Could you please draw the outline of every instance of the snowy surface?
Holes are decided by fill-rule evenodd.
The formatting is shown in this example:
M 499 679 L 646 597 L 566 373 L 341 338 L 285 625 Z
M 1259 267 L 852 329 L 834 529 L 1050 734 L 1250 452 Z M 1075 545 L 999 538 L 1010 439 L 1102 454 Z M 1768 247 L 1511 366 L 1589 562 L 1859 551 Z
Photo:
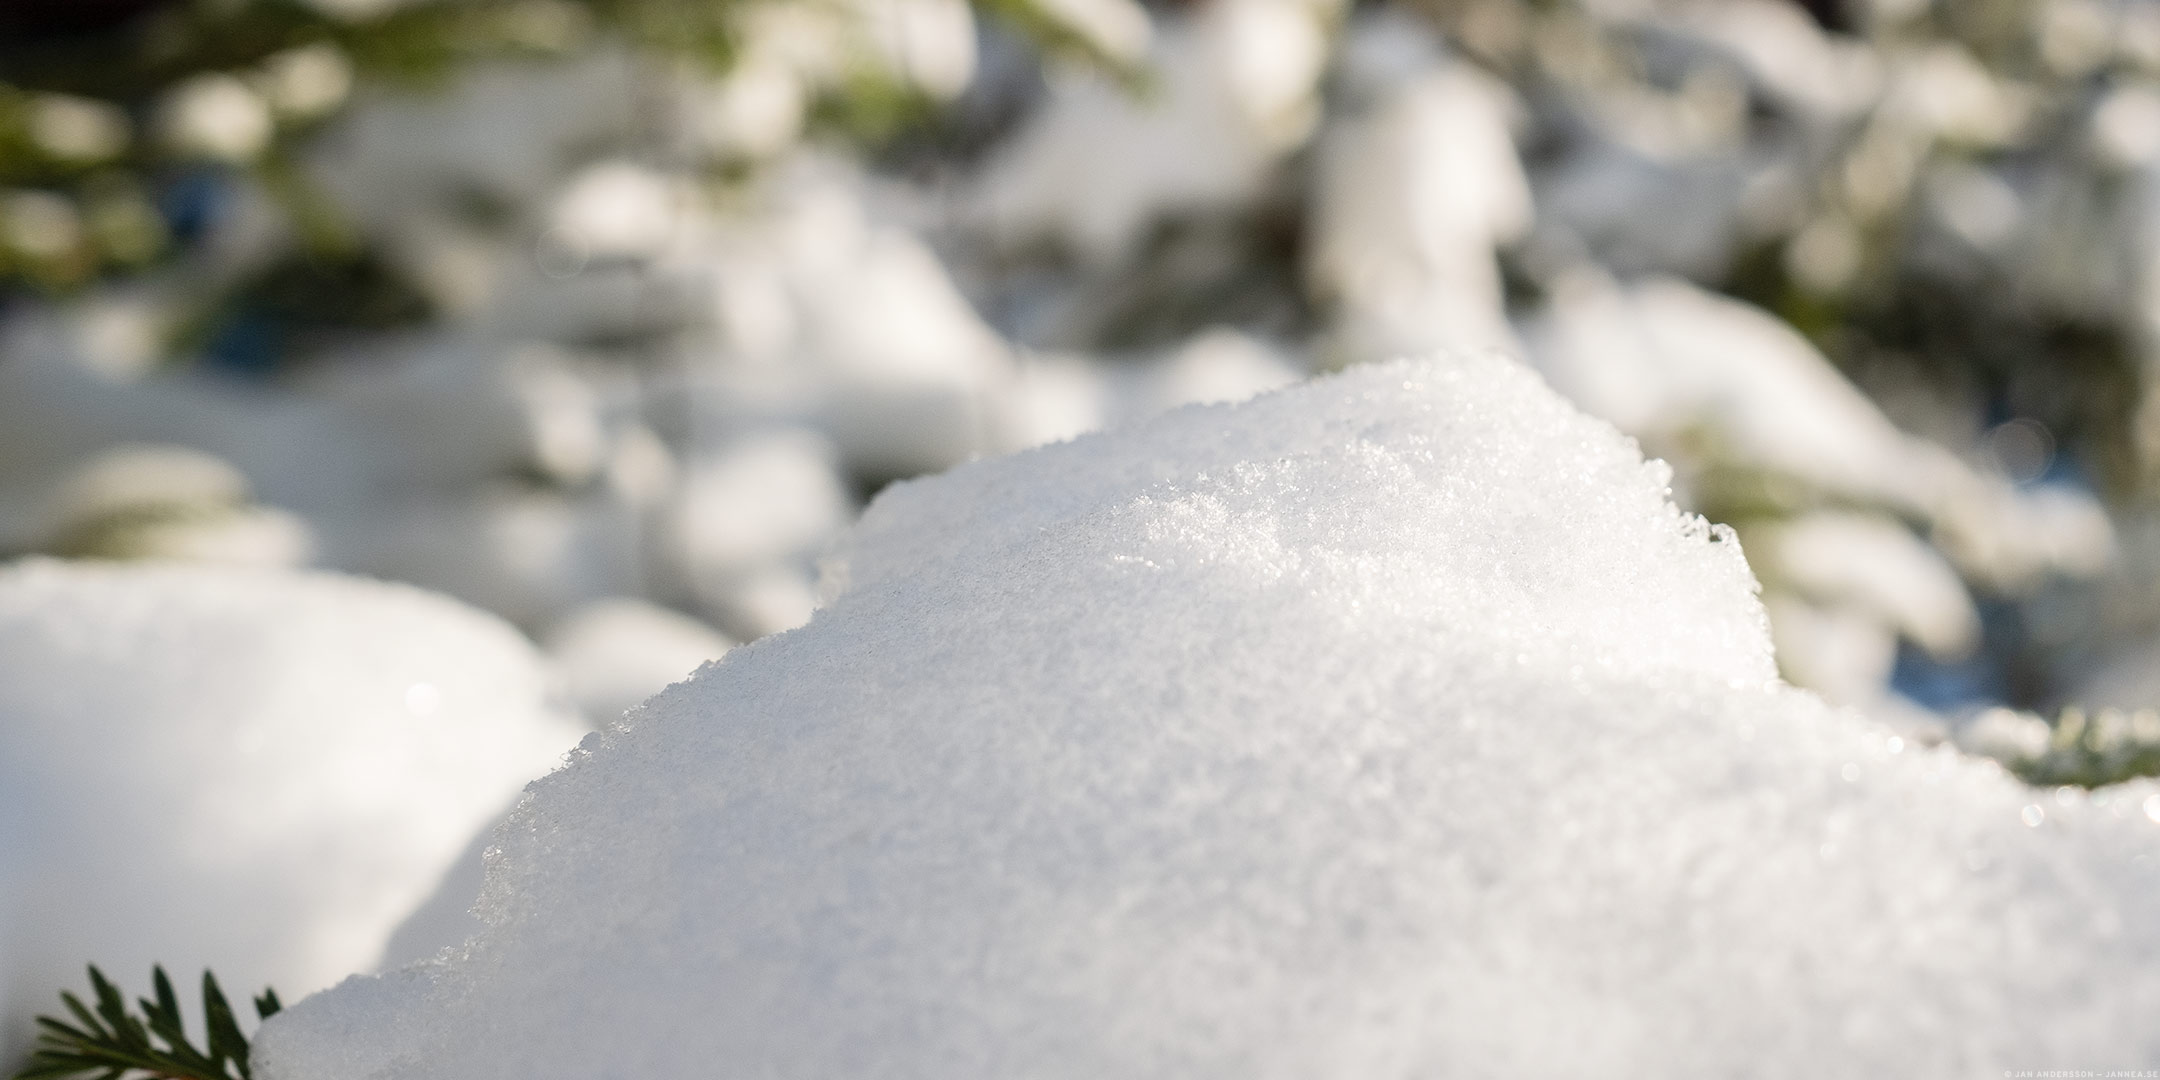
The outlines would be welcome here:
M 445 962 L 349 983 L 291 1009 L 262 1032 L 257 1068 L 273 1079 L 654 1075 L 850 1076 L 1975 1075 L 1980 1067 L 2154 1061 L 2160 1049 L 2145 1018 L 2160 1002 L 2149 865 L 2160 838 L 2135 789 L 2057 802 L 1947 749 L 1923 753 L 1774 682 L 1762 615 L 1736 545 L 1668 505 L 1664 471 L 1504 360 L 1374 366 L 1240 406 L 1182 410 L 1145 427 L 960 469 L 882 496 L 832 567 L 836 599 L 806 627 L 738 650 L 589 741 L 513 813 L 489 869 L 479 938 Z
M 430 891 L 475 831 L 496 817 L 524 782 L 560 760 L 582 726 L 549 698 L 547 673 L 536 651 L 500 620 L 411 588 L 317 574 L 31 561 L 0 573 L 0 890 L 1 1045 L 22 1045 L 32 1013 L 53 1011 L 60 989 L 80 989 L 86 960 L 138 990 L 159 962 L 185 984 L 210 965 L 234 994 L 273 983 L 288 999 L 372 966 L 394 926 Z
M 1922 752 L 1774 682 L 1760 608 L 1735 545 L 1668 506 L 1662 469 L 1503 360 L 1373 367 L 1239 407 L 1184 410 L 1156 423 L 903 485 L 877 502 L 830 570 L 835 599 L 808 627 L 738 650 L 588 743 L 512 815 L 482 897 L 483 934 L 461 955 L 315 997 L 265 1029 L 258 1065 L 273 1078 L 693 1074 L 717 1060 L 748 1076 L 1399 1076 L 1437 1071 L 1809 1075 L 1844 1069 L 1964 1076 L 1981 1067 L 2152 1062 L 2160 1049 L 2138 1017 L 2160 1004 L 2160 926 L 2142 902 L 2160 835 L 2137 787 L 2058 801 L 1946 749 Z

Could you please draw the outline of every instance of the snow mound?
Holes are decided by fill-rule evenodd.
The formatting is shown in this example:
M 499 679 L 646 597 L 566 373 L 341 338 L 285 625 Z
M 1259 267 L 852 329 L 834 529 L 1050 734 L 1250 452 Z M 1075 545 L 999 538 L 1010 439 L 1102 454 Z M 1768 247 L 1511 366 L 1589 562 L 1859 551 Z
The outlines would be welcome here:
M 428 894 L 476 829 L 492 821 L 526 780 L 558 761 L 583 728 L 549 700 L 546 669 L 533 649 L 501 621 L 415 589 L 318 574 L 35 561 L 0 571 L 0 913 L 1 1062 L 27 1036 L 31 1014 L 56 1010 L 59 989 L 81 989 L 86 961 L 140 991 L 156 961 L 186 984 L 209 965 L 233 993 L 273 984 L 290 998 L 369 967 L 398 921 Z
M 2073 799 L 2039 795 L 1947 748 L 1924 752 L 1774 681 L 1763 617 L 1736 545 L 1668 504 L 1665 471 L 1504 359 L 1371 366 L 1236 406 L 1184 409 L 1151 423 L 893 487 L 829 566 L 829 606 L 805 627 L 736 650 L 587 741 L 568 767 L 537 783 L 496 839 L 474 941 L 441 961 L 342 985 L 271 1021 L 257 1044 L 257 1074 L 276 1080 L 524 1076 L 1237 1077 L 1500 1075 L 1977 1075 L 1982 1067 L 2160 1061 L 2160 933 L 2143 873 L 2160 842 L 2140 787 Z

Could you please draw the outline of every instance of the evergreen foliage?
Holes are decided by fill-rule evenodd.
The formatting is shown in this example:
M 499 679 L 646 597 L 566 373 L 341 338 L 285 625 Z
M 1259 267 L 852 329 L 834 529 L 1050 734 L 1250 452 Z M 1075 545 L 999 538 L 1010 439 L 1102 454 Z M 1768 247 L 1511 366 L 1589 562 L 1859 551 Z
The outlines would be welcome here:
M 162 966 L 153 969 L 154 999 L 138 999 L 140 1017 L 130 1011 L 121 991 L 93 965 L 88 968 L 95 1004 L 89 1007 L 71 991 L 60 994 L 72 1021 L 40 1015 L 38 1046 L 14 1080 L 53 1080 L 76 1077 L 95 1077 L 106 1080 L 143 1076 L 172 1080 L 250 1080 L 249 1043 L 213 973 L 204 971 L 201 995 L 207 1031 L 203 1048 L 197 1049 L 186 1032 L 177 996 Z M 276 992 L 268 988 L 253 1000 L 258 1017 L 265 1020 L 282 1009 Z
M 151 268 L 187 246 L 197 192 L 224 173 L 245 172 L 279 200 L 309 259 L 341 272 L 367 255 L 336 207 L 307 181 L 296 154 L 310 136 L 338 114 L 360 83 L 439 84 L 475 61 L 509 58 L 561 60 L 609 43 L 718 73 L 733 66 L 741 35 L 741 0 L 423 0 L 407 3 L 342 0 L 131 0 L 79 6 L 41 2 L 0 7 L 0 300 L 9 292 L 68 292 L 94 281 Z M 922 122 L 932 105 L 908 88 L 865 67 L 816 103 L 815 119 L 847 135 L 876 143 Z M 196 146 L 161 129 L 181 99 L 208 90 L 252 100 L 264 123 L 260 142 L 243 147 Z M 1094 60 L 1105 59 L 1029 0 L 980 0 L 984 9 L 1018 26 L 1054 52 Z M 328 289 L 324 295 L 367 302 L 372 292 Z

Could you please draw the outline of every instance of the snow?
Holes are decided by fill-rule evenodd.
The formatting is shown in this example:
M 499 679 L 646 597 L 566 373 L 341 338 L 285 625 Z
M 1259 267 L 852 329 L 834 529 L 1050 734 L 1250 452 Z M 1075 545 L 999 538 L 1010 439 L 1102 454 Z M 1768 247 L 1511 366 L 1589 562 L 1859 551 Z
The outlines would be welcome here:
M 688 616 L 645 601 L 613 597 L 584 606 L 553 627 L 544 643 L 549 657 L 566 682 L 571 698 L 586 716 L 597 722 L 614 718 L 728 651 L 735 644 L 712 628 Z
M 328 561 L 339 568 L 406 581 L 480 606 L 529 629 L 546 627 L 586 603 L 634 589 L 639 577 L 637 522 L 627 507 L 606 498 L 568 496 L 548 489 L 532 490 L 501 482 L 465 495 L 394 501 L 338 520 L 326 543 Z
M 997 150 L 979 178 L 974 198 L 980 222 L 1002 241 L 1015 247 L 1046 239 L 1063 244 L 1093 266 L 1114 267 L 1137 252 L 1150 228 L 1178 214 L 1223 211 L 1247 205 L 1261 193 L 1269 169 L 1312 128 L 1318 111 L 1312 99 L 1326 62 L 1325 24 L 1333 17 L 1330 0 L 1219 0 L 1157 24 L 1150 73 L 1157 83 L 1140 99 L 1102 72 L 1051 70 L 1048 101 L 1021 131 Z
M 76 556 L 116 558 L 166 558 L 274 567 L 304 565 L 312 557 L 316 543 L 304 520 L 274 508 L 250 506 L 248 481 L 236 468 L 215 456 L 177 446 L 123 445 L 89 458 L 62 481 L 48 503 L 41 545 L 45 550 Z
M 1068 439 L 1101 428 L 1112 407 L 1111 381 L 1084 355 L 1028 354 L 1018 358 L 1011 378 L 1006 383 L 998 409 L 1002 424 L 993 445 L 1004 450 L 1019 450 Z
M 1495 247 L 1520 238 L 1531 223 L 1530 192 L 1509 133 L 1510 94 L 1506 87 L 1468 65 L 1445 63 L 1429 34 L 1407 17 L 1379 15 L 1352 22 L 1341 77 L 1347 95 L 1365 101 L 1364 110 L 1332 127 L 1317 174 L 1307 275 L 1316 294 L 1333 299 L 1339 311 L 1338 348 L 1358 361 L 1451 345 L 1521 350 L 1507 324 Z
M 558 196 L 549 219 L 551 229 L 559 230 L 591 257 L 630 258 L 655 254 L 664 249 L 678 228 L 679 203 L 687 201 L 667 178 L 630 162 L 611 161 L 591 166 L 570 180 L 565 191 Z
M 364 971 L 386 971 L 433 958 L 446 949 L 461 945 L 483 927 L 471 910 L 484 882 L 484 860 L 496 827 L 500 827 L 500 818 L 478 831 L 467 848 L 452 861 L 432 891 L 390 935 L 377 962 Z
M 1832 702 L 1874 710 L 1894 674 L 1898 648 L 1897 631 L 1865 609 L 1814 600 L 1775 590 L 1764 597 L 1781 674 L 1796 685 L 1806 687 Z
M 1979 643 L 1980 618 L 1960 579 L 1944 558 L 1901 524 L 1881 517 L 1840 511 L 1815 511 L 1741 532 L 1754 569 L 1766 578 L 1775 574 L 1801 594 L 1835 605 L 1853 608 L 1894 629 L 1934 655 L 1951 660 L 1964 658 Z
M 2114 708 L 2135 709 L 2149 708 L 2160 701 L 2160 638 L 2147 637 L 2143 640 L 2135 640 L 2121 647 L 2077 686 L 2071 700 L 2089 708 Z
M 1295 361 L 1268 341 L 1225 327 L 1213 327 L 1183 343 L 1160 363 L 1144 371 L 1127 407 L 1135 418 L 1150 417 L 1182 405 L 1238 402 L 1297 381 L 1301 374 Z
M 2019 489 L 2003 476 L 1979 472 L 1938 445 L 1902 431 L 1798 332 L 1762 310 L 1673 279 L 1653 278 L 1622 289 L 1597 274 L 1585 274 L 1565 281 L 1553 304 L 1526 332 L 1535 364 L 1569 398 L 1659 451 L 1686 458 L 1690 445 L 1716 447 L 1719 468 L 1760 474 L 1778 487 L 1797 486 L 1797 495 L 1885 510 L 1933 525 L 1934 542 L 1968 577 L 2006 591 L 2025 589 L 2051 576 L 2090 577 L 2115 558 L 2114 532 L 2104 511 L 2089 493 L 2055 484 Z
M 1042 17 L 1067 31 L 1106 58 L 1125 64 L 1134 64 L 1144 57 L 1153 35 L 1153 27 L 1146 9 L 1131 0 L 1045 0 L 1034 8 Z
M 232 163 L 245 163 L 262 151 L 271 138 L 274 122 L 266 102 L 240 79 L 227 74 L 205 74 L 194 77 L 172 90 L 160 108 L 161 138 L 182 155 Z
M 81 989 L 85 961 L 140 989 L 157 962 L 185 982 L 210 965 L 233 993 L 273 984 L 290 999 L 372 965 L 393 928 L 430 890 L 476 829 L 494 819 L 526 780 L 558 761 L 583 726 L 549 699 L 547 671 L 533 649 L 499 620 L 405 586 L 282 571 L 30 561 L 0 572 L 0 841 L 0 991 L 0 1059 L 24 1045 L 32 1013 L 54 1010 L 60 989 Z
M 483 62 L 461 70 L 453 86 L 432 92 L 371 87 L 353 110 L 308 149 L 310 175 L 362 221 L 393 231 L 424 231 L 445 218 L 452 195 L 461 188 L 524 202 L 539 199 L 559 178 L 571 147 L 602 141 L 637 122 L 639 97 L 636 71 L 621 52 L 607 49 L 570 64 L 543 68 L 511 62 Z
M 1653 279 L 1622 291 L 1597 280 L 1572 281 L 1531 333 L 1533 354 L 1541 370 L 1576 403 L 1656 445 L 1677 442 L 1689 429 L 1708 428 L 1697 437 L 1715 441 L 1735 463 L 1793 477 L 1841 497 L 1923 513 L 1942 493 L 1956 464 L 1938 448 L 1902 433 L 1798 333 L 1765 312 L 1673 279 Z
M 1774 681 L 1762 612 L 1736 544 L 1666 501 L 1666 471 L 1504 359 L 1470 357 L 1366 367 L 1237 406 L 1204 408 L 890 488 L 829 563 L 828 606 L 806 627 L 738 649 L 586 741 L 568 767 L 537 783 L 495 839 L 475 939 L 437 962 L 341 984 L 264 1027 L 255 1066 L 269 1080 L 576 1075 L 884 1076 L 1971 1075 L 2007 1066 L 2152 1061 L 2160 927 L 2147 900 L 2159 826 L 2136 809 L 2151 785 L 2048 799 L 1947 748 L 1923 751 Z
M 792 561 L 805 565 L 853 513 L 852 501 L 837 470 L 837 454 L 829 442 L 806 430 L 776 429 L 746 434 L 686 466 L 680 496 L 671 510 L 664 532 L 676 565 L 681 567 L 688 588 L 708 609 L 723 613 L 731 628 L 752 637 L 781 627 L 763 626 L 742 600 L 745 585 L 767 574 L 776 563 Z
M 387 495 L 460 491 L 502 474 L 533 474 L 568 483 L 588 478 L 602 467 L 605 447 L 593 391 L 579 382 L 565 357 L 546 347 L 507 348 L 450 334 L 414 347 L 389 349 L 373 363 L 343 365 L 288 392 L 239 387 L 193 372 L 162 375 L 124 386 L 78 371 L 56 328 L 27 325 L 9 327 L 8 364 L 0 366 L 0 446 L 12 463 L 0 501 L 46 501 L 69 464 L 119 443 L 171 444 L 213 454 L 241 471 L 263 500 L 306 514 L 348 512 Z M 0 537 L 14 523 L 0 521 Z
M 864 27 L 864 36 L 876 45 L 888 65 L 920 89 L 939 99 L 950 99 L 966 87 L 974 72 L 976 41 L 972 10 L 964 0 L 860 0 L 853 6 Z
M 1668 29 L 1732 57 L 1762 91 L 1811 122 L 1828 123 L 1846 120 L 1865 109 L 1880 91 L 1881 75 L 1876 57 L 1863 48 L 1844 43 L 1821 30 L 1804 10 L 1773 0 L 1726 0 L 1722 3 L 1695 5 L 1670 22 Z

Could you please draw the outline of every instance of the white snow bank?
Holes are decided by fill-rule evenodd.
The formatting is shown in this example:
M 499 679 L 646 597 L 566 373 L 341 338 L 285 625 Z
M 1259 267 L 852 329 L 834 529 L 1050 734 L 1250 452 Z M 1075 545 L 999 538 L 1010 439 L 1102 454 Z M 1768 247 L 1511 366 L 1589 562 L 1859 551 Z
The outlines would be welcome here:
M 1922 752 L 1774 682 L 1762 614 L 1735 544 L 1667 503 L 1665 471 L 1505 360 L 1371 366 L 1237 406 L 1203 408 L 890 489 L 832 565 L 833 603 L 804 628 L 739 649 L 596 736 L 530 795 L 499 834 L 473 943 L 441 963 L 351 982 L 290 1009 L 262 1030 L 255 1065 L 270 1080 L 531 1076 L 1236 1077 L 1499 1075 L 1981 1075 L 1983 1068 L 2160 1062 L 2160 923 L 2147 899 L 2160 828 L 2137 807 L 2150 787 L 2058 801 L 1947 750 Z
M 546 700 L 547 673 L 532 648 L 501 621 L 414 589 L 318 574 L 35 562 L 0 571 L 0 841 L 0 912 L 0 998 L 0 1062 L 23 1044 L 32 1014 L 57 1009 L 59 989 L 80 989 L 86 961 L 141 990 L 155 961 L 186 982 L 210 965 L 233 993 L 273 984 L 290 998 L 372 965 L 392 929 L 429 891 L 476 829 L 494 818 L 524 781 L 555 763 L 583 727 Z

